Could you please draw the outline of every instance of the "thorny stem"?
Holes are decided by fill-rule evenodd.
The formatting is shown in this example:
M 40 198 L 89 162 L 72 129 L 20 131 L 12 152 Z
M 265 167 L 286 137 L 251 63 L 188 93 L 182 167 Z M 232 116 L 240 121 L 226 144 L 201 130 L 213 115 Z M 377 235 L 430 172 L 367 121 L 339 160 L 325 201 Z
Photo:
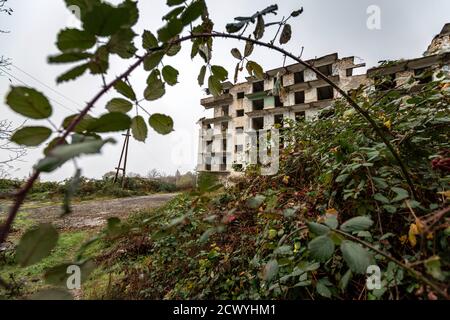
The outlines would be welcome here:
M 366 119 L 388 148 L 397 161 L 414 196 L 416 196 L 414 186 L 407 169 L 397 152 L 385 136 L 380 128 L 367 111 L 362 108 L 343 90 L 315 67 L 283 49 L 272 44 L 252 39 L 241 35 L 237 35 L 215 32 L 210 33 L 203 33 L 191 34 L 171 41 L 168 45 L 171 46 L 190 40 L 198 38 L 224 38 L 248 41 L 254 44 L 277 51 L 290 58 L 316 73 L 318 77 L 337 90 L 348 102 L 353 107 Z M 120 80 L 125 79 L 143 62 L 145 58 L 152 54 L 153 52 L 163 50 L 165 46 L 159 46 L 148 50 L 146 54 L 140 57 L 123 73 L 101 89 L 87 104 L 86 106 L 63 132 L 57 143 L 50 151 L 55 147 L 61 145 L 69 135 L 89 111 L 94 107 L 95 103 L 115 85 Z M 31 189 L 34 183 L 38 178 L 40 174 L 40 170 L 35 170 L 25 184 L 15 195 L 15 201 L 10 210 L 7 218 L 5 222 L 0 228 L 0 245 L 4 242 L 11 229 L 12 224 L 19 210 L 25 199 L 27 194 Z

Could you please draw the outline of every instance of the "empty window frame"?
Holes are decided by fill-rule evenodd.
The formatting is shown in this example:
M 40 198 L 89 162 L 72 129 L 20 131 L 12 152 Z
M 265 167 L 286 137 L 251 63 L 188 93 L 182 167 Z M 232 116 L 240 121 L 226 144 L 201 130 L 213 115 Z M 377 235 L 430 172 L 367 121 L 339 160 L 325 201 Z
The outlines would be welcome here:
M 263 110 L 264 108 L 264 99 L 257 99 L 259 100 L 254 100 L 252 101 L 253 111 L 258 110 Z
M 283 125 L 283 114 L 277 114 L 279 115 L 275 115 L 274 118 L 274 124 L 277 124 L 281 126 Z
M 300 72 L 295 72 L 294 75 L 294 82 L 295 84 L 299 83 L 303 83 L 304 81 L 304 71 L 298 71 Z
M 333 99 L 334 94 L 333 89 L 331 86 L 327 86 L 323 87 L 317 88 L 317 98 L 320 102 L 320 100 L 324 100 Z
M 327 64 L 329 65 L 323 65 L 325 66 L 318 67 L 318 70 L 322 73 L 327 76 L 331 76 L 332 75 L 333 67 L 332 69 L 332 64 Z
M 237 95 L 237 99 L 244 99 L 245 95 L 245 92 L 238 92 Z
M 281 102 L 281 100 L 279 96 L 275 96 L 274 99 L 275 107 L 281 107 L 285 106 L 283 104 L 283 102 Z
M 236 132 L 237 134 L 241 134 L 244 133 L 244 128 L 242 127 L 236 127 Z
M 229 106 L 223 106 L 221 107 L 222 111 L 222 116 L 228 116 L 229 114 Z
M 264 91 L 264 81 L 257 81 L 259 82 L 254 82 L 252 85 L 253 89 L 253 93 L 260 92 Z
M 303 104 L 305 101 L 305 92 L 303 91 L 298 91 L 294 93 L 295 103 L 296 104 Z
M 228 122 L 222 122 L 221 125 L 221 130 L 222 132 L 226 132 L 228 128 Z
M 243 117 L 244 115 L 244 109 L 240 109 L 236 110 L 236 117 Z
M 262 117 L 258 117 L 260 118 L 253 118 L 252 121 L 252 129 L 254 130 L 258 130 L 263 129 L 264 125 L 264 118 Z

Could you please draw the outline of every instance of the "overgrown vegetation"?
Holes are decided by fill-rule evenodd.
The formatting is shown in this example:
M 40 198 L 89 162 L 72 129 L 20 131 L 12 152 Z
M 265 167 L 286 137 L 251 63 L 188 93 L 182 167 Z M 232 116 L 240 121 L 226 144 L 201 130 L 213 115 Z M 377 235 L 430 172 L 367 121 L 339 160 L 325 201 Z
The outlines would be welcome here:
M 144 213 L 125 224 L 128 230 L 111 243 L 99 258 L 104 272 L 111 274 L 110 284 L 101 291 L 90 291 L 90 298 L 151 299 L 315 299 L 438 299 L 447 295 L 450 266 L 450 230 L 448 214 L 449 182 L 448 154 L 449 146 L 449 80 L 436 81 L 417 88 L 413 78 L 401 91 L 369 92 L 362 88 L 354 94 L 384 126 L 412 173 L 419 197 L 414 199 L 403 180 L 399 169 L 384 145 L 377 142 L 372 131 L 358 114 L 352 112 L 344 102 L 338 101 L 334 107 L 321 113 L 320 121 L 291 123 L 284 138 L 293 142 L 283 151 L 281 171 L 276 176 L 266 177 L 257 175 L 254 168 L 247 172 L 244 179 L 226 192 L 217 191 L 212 177 L 202 178 L 199 193 L 180 197 L 156 212 Z M 368 265 L 378 265 L 381 270 L 381 289 L 368 290 L 366 286 Z

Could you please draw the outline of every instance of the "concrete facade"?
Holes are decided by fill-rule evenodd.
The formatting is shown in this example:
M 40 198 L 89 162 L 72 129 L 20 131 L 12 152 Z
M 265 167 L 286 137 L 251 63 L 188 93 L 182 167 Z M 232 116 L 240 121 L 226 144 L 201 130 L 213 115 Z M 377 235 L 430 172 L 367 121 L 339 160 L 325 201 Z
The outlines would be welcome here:
M 201 100 L 201 105 L 206 109 L 214 109 L 213 118 L 199 120 L 200 132 L 197 170 L 227 175 L 239 172 L 251 163 L 249 154 L 250 148 L 250 132 L 257 130 L 283 126 L 283 120 L 288 119 L 295 121 L 314 121 L 322 108 L 330 107 L 339 94 L 323 80 L 318 79 L 315 73 L 299 64 L 295 64 L 267 71 L 264 80 L 248 78 L 246 82 L 233 85 L 229 82 L 224 83 L 223 93 L 217 97 L 208 97 Z M 402 85 L 412 76 L 417 76 L 428 70 L 434 70 L 433 77 L 419 80 L 421 82 L 431 81 L 441 70 L 450 74 L 450 24 L 446 24 L 439 35 L 434 38 L 424 56 L 416 59 L 396 61 L 380 67 L 369 69 L 366 74 L 354 75 L 354 70 L 366 65 L 362 63 L 356 63 L 354 57 L 339 58 L 336 53 L 307 61 L 316 67 L 343 90 L 348 91 L 363 85 L 374 85 L 377 78 L 387 77 L 392 79 L 391 87 L 383 87 L 382 91 Z M 281 85 L 281 93 L 274 89 L 277 78 Z

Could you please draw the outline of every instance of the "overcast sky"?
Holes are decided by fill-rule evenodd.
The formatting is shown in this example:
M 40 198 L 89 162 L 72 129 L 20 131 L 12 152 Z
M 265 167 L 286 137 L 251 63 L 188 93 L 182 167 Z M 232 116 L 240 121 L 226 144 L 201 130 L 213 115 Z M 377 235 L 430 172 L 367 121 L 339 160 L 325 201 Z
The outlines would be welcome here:
M 450 22 L 450 1 L 446 0 L 340 0 L 282 0 L 206 0 L 217 31 L 223 31 L 226 23 L 231 22 L 235 16 L 250 15 L 278 1 L 280 9 L 279 16 L 288 15 L 291 11 L 303 6 L 304 14 L 292 21 L 294 37 L 285 47 L 295 53 L 299 53 L 304 45 L 303 59 L 337 52 L 341 57 L 353 55 L 361 59 L 370 67 L 375 66 L 379 60 L 417 57 L 423 54 L 434 35 L 438 33 L 446 22 Z M 51 100 L 54 108 L 53 121 L 59 124 L 64 117 L 75 112 L 99 90 L 101 83 L 100 78 L 86 75 L 73 82 L 56 85 L 55 80 L 58 75 L 67 70 L 68 66 L 47 65 L 46 57 L 57 52 L 54 42 L 58 31 L 73 24 L 70 12 L 65 7 L 63 0 L 9 0 L 8 4 L 15 10 L 13 16 L 0 15 L 0 29 L 9 30 L 9 34 L 0 34 L 0 55 L 10 57 L 12 62 L 8 72 L 17 79 L 4 74 L 0 77 L 0 95 L 5 96 L 11 84 L 21 85 L 21 81 L 45 93 Z M 190 47 L 188 43 L 176 57 L 165 60 L 180 71 L 179 84 L 174 87 L 168 87 L 166 95 L 160 100 L 153 102 L 144 102 L 143 106 L 151 113 L 158 112 L 171 115 L 175 123 L 175 132 L 167 136 L 160 136 L 151 130 L 146 144 L 131 140 L 128 165 L 129 171 L 145 175 L 150 170 L 154 168 L 167 173 L 173 173 L 178 169 L 183 172 L 194 169 L 196 164 L 198 127 L 196 123 L 199 118 L 212 115 L 200 106 L 199 101 L 204 95 L 196 80 L 201 63 L 200 58 L 190 61 Z M 114 135 L 119 144 L 103 148 L 103 155 L 85 157 L 80 161 L 85 177 L 99 177 L 116 166 L 120 155 L 122 136 Z M 163 25 L 161 17 L 169 11 L 165 0 L 139 0 L 140 17 L 134 32 L 140 35 L 145 28 L 154 32 Z M 230 53 L 230 49 L 237 45 L 241 48 L 242 44 L 229 40 L 215 40 L 213 63 L 226 66 L 232 75 L 235 62 Z M 256 49 L 253 57 L 266 69 L 274 68 L 282 64 L 282 57 L 264 49 Z M 10 174 L 15 177 L 23 177 L 28 175 L 33 165 L 41 156 L 42 149 L 30 150 L 24 162 L 17 164 L 17 169 Z M 365 24 L 368 18 L 367 9 L 370 5 L 379 6 L 381 15 L 381 30 L 369 30 Z M 52 174 L 43 175 L 43 180 L 57 180 L 66 178 L 74 172 L 73 165 L 69 163 Z M 21 124 L 25 118 L 10 111 L 1 99 L 0 104 L 0 119 L 10 119 L 16 124 Z M 130 80 L 141 97 L 145 85 L 146 73 L 140 69 Z M 111 62 L 110 77 L 121 73 L 131 62 L 113 58 Z M 95 106 L 94 114 L 98 115 L 105 112 L 105 103 L 117 94 L 112 92 Z M 140 46 L 140 38 L 135 40 Z

